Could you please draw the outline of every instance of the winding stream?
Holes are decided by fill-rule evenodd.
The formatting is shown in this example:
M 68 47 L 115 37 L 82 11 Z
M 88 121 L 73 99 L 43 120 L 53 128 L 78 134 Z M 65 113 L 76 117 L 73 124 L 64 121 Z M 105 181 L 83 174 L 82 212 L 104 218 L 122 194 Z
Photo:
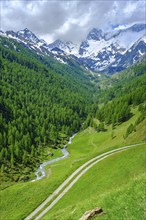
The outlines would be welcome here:
M 30 182 L 33 182 L 37 180 L 39 180 L 45 177 L 46 176 L 46 172 L 44 167 L 47 165 L 54 163 L 65 158 L 69 157 L 69 154 L 67 150 L 66 151 L 67 145 L 72 143 L 72 139 L 74 138 L 76 134 L 75 134 L 71 137 L 70 138 L 67 144 L 63 146 L 63 149 L 62 147 L 61 151 L 63 155 L 63 156 L 47 161 L 41 164 L 40 165 L 40 166 L 36 172 L 35 171 L 36 179 L 35 179 Z

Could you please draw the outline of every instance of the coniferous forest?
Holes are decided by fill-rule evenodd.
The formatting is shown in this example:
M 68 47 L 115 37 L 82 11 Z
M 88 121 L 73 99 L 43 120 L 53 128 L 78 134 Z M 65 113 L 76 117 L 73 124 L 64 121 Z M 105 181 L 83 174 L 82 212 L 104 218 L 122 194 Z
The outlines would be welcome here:
M 38 157 L 47 145 L 55 148 L 59 146 L 62 147 L 60 138 L 62 134 L 68 137 L 79 130 L 89 111 L 92 101 L 92 95 L 93 89 L 91 84 L 83 73 L 82 69 L 78 70 L 73 64 L 71 67 L 56 63 L 44 57 L 37 56 L 27 49 L 17 43 L 17 51 L 14 50 L 13 42 L 1 38 L 2 45 L 0 46 L 1 54 L 0 61 L 1 81 L 0 94 L 1 92 L 0 111 L 0 125 L 1 129 L 0 138 L 0 158 L 2 171 L 6 171 L 16 167 L 18 168 L 21 163 L 22 167 L 34 165 L 39 162 Z M 7 45 L 7 47 L 1 46 L 3 45 Z
M 143 114 L 139 120 L 143 120 L 145 109 L 144 105 L 146 94 L 145 86 L 146 80 L 145 63 L 141 63 L 128 69 L 116 77 L 110 79 L 110 86 L 105 83 L 103 87 L 100 86 L 91 76 L 75 62 L 71 59 L 69 65 L 59 63 L 52 58 L 38 55 L 32 51 L 28 50 L 25 46 L 20 44 L 15 41 L 1 37 L 0 40 L 0 49 L 1 53 L 0 62 L 1 81 L 0 90 L 0 156 L 1 175 L 8 173 L 12 170 L 18 171 L 28 166 L 32 172 L 36 168 L 41 161 L 39 157 L 47 146 L 54 148 L 62 147 L 64 142 L 73 134 L 79 131 L 81 127 L 85 128 L 89 126 L 96 127 L 98 132 L 104 131 L 104 125 L 112 124 L 113 127 L 129 119 L 132 115 L 131 110 L 131 106 L 141 105 L 140 109 Z M 99 126 L 94 125 L 94 117 L 101 121 Z M 127 134 L 131 132 L 132 127 L 130 127 Z

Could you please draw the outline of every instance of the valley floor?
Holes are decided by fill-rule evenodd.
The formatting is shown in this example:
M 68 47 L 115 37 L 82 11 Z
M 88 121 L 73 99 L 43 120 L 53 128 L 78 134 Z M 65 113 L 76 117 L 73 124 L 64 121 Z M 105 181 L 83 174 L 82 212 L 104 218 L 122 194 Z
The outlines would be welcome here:
M 140 219 L 144 219 L 144 204 L 145 198 L 144 181 L 145 169 L 144 165 L 145 161 L 145 155 L 144 153 L 146 149 L 144 145 L 136 148 L 132 148 L 126 151 L 115 154 L 105 159 L 91 168 L 70 190 L 44 217 L 40 215 L 41 219 L 52 220 L 50 219 L 59 220 L 70 220 L 68 219 L 76 220 L 80 218 L 87 210 L 93 209 L 97 207 L 101 207 L 106 214 L 102 216 L 95 218 L 100 219 L 115 220 L 124 219 L 131 219 L 135 220 Z
M 115 217 L 122 215 L 121 219 L 142 219 L 143 211 L 144 190 L 143 185 L 143 179 L 145 171 L 145 145 L 144 145 L 112 156 L 96 165 L 84 175 L 54 207 L 43 219 L 54 220 L 67 219 L 74 220 L 79 219 L 86 211 L 94 208 L 100 205 L 107 214 L 100 218 L 109 219 L 119 219 Z M 111 126 L 107 127 L 107 131 L 97 133 L 93 128 L 89 128 L 79 133 L 74 139 L 72 144 L 67 147 L 71 157 L 47 166 L 46 169 L 47 176 L 43 179 L 35 182 L 18 183 L 1 191 L 1 201 L 0 206 L 2 219 L 12 220 L 23 219 L 44 201 L 48 195 L 49 195 L 62 184 L 63 181 L 80 166 L 90 159 L 96 156 L 109 151 L 115 149 L 128 145 L 140 143 L 144 143 L 145 135 L 145 120 L 141 122 L 131 134 L 125 139 L 123 137 L 130 123 L 134 123 L 139 116 L 139 112 L 135 109 L 135 114 L 130 120 L 116 127 L 113 137 Z M 136 212 L 136 207 L 138 207 L 138 211 Z
M 38 220 L 40 219 L 46 214 L 51 210 L 65 195 L 79 180 L 87 171 L 98 163 L 102 161 L 102 160 L 106 160 L 106 158 L 110 157 L 120 152 L 133 148 L 142 146 L 142 144 L 135 144 L 137 145 L 133 145 L 127 146 L 117 149 L 107 152 L 90 160 L 77 169 L 73 174 L 69 177 L 60 185 L 58 189 L 53 192 L 46 200 L 25 219 L 26 220 L 32 219 L 35 215 L 35 219 Z M 47 204 L 48 204 L 50 203 L 47 208 L 45 208 Z M 97 176 L 98 178 L 98 173 L 97 172 Z M 77 194 L 79 195 L 79 191 Z M 97 181 L 98 183 L 98 179 L 97 178 Z M 97 182 L 93 183 L 96 184 L 96 183 Z M 60 217 L 57 218 L 60 219 Z M 86 194 L 85 197 L 86 199 Z M 95 172 L 96 174 L 96 171 Z M 72 196 L 71 197 L 72 199 Z

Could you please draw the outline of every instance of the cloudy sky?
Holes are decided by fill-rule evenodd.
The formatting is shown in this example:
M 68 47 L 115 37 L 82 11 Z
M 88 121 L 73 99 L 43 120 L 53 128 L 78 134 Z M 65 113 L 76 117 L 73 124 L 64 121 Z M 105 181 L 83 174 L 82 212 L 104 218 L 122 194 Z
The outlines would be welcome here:
M 146 5 L 146 1 L 136 0 L 132 1 L 126 0 L 119 1 L 109 0 L 104 1 L 96 0 L 54 0 L 0 0 L 0 16 L 0 29 L 4 31 L 8 30 L 12 30 L 16 31 L 21 30 L 27 27 L 29 29 L 38 36 L 44 39 L 48 42 L 58 39 L 75 41 L 79 41 L 85 38 L 87 34 L 93 27 L 100 28 L 104 29 L 106 31 L 118 25 L 125 25 L 135 23 L 145 22 Z

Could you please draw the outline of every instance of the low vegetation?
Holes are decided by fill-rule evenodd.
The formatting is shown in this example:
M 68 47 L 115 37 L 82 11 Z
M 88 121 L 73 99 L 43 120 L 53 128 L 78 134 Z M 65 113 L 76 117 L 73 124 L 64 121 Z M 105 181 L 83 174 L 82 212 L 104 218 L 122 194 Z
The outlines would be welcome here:
M 146 89 L 145 91 L 146 80 L 145 63 L 141 63 L 134 66 L 119 74 L 113 76 L 95 77 L 91 79 L 90 74 L 85 71 L 74 62 L 70 61 L 70 65 L 61 64 L 50 58 L 36 54 L 26 48 L 15 41 L 11 39 L 0 37 L 0 49 L 1 53 L 0 62 L 1 79 L 0 92 L 0 162 L 1 172 L 0 177 L 1 183 L 1 200 L 3 201 L 0 205 L 2 219 L 23 219 L 39 205 L 50 194 L 75 170 L 85 162 L 95 156 L 116 148 L 132 144 L 141 143 L 141 147 L 137 147 L 115 155 L 98 164 L 88 172 L 52 210 L 44 219 L 57 220 L 77 219 L 87 210 L 100 206 L 107 212 L 101 219 L 114 219 L 115 215 L 119 219 L 143 219 L 143 197 L 144 154 L 145 149 L 143 144 L 146 139 L 145 135 L 146 111 Z M 29 181 L 35 178 L 34 172 L 42 161 L 61 156 L 60 148 L 67 143 L 68 139 L 74 133 L 78 133 L 74 139 L 72 144 L 67 147 L 71 157 L 47 166 L 46 170 L 47 175 L 44 179 L 34 182 Z M 139 207 L 136 213 L 136 207 Z
M 41 180 L 34 182 L 18 183 L 1 191 L 1 198 L 4 202 L 0 204 L 1 206 L 1 215 L 3 219 L 22 219 L 26 216 L 38 206 L 42 201 L 46 199 L 46 195 L 48 195 L 54 191 L 74 170 L 86 161 L 91 158 L 102 153 L 110 150 L 116 148 L 127 145 L 136 143 L 143 142 L 145 135 L 145 119 L 137 126 L 136 132 L 131 133 L 125 140 L 123 135 L 126 131 L 129 125 L 130 124 L 135 122 L 141 113 L 136 109 L 134 109 L 132 118 L 126 122 L 118 125 L 114 132 L 114 138 L 112 138 L 112 129 L 111 125 L 107 127 L 105 132 L 98 132 L 93 128 L 89 127 L 89 128 L 79 133 L 74 139 L 72 144 L 68 146 L 68 150 L 70 153 L 70 157 L 64 160 L 56 162 L 55 164 L 49 165 L 46 168 L 47 177 Z M 80 215 L 85 211 L 81 209 Z M 137 157 L 141 158 L 139 155 L 137 152 Z M 91 207 L 86 206 L 87 210 Z M 88 189 L 90 185 L 89 183 Z
M 144 219 L 144 201 L 145 197 L 144 184 L 144 180 L 143 180 L 145 172 L 145 156 L 144 154 L 145 150 L 144 146 L 139 146 L 111 156 L 103 161 L 97 164 L 88 171 L 69 191 L 54 207 L 46 216 L 42 217 L 42 219 L 67 220 L 71 219 L 73 220 L 78 219 L 88 210 L 92 209 L 96 207 L 102 207 L 103 211 L 107 213 L 102 216 L 96 219 Z

